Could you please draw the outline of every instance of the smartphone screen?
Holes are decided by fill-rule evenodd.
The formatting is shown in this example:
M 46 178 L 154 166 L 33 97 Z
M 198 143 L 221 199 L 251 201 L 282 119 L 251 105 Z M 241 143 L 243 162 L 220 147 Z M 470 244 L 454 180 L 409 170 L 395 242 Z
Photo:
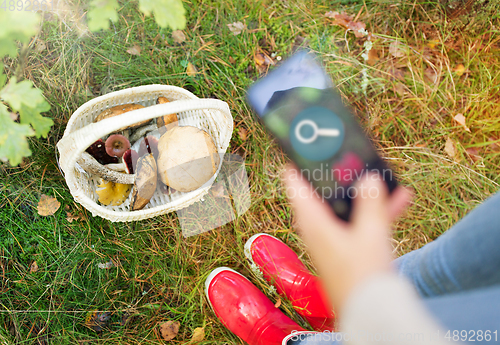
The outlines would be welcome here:
M 330 79 L 313 54 L 303 51 L 296 54 L 284 62 L 277 68 L 251 86 L 247 96 L 259 119 L 277 140 L 290 159 L 294 161 L 302 175 L 312 183 L 314 191 L 330 205 L 339 218 L 348 221 L 351 213 L 353 199 L 363 192 L 369 192 L 355 188 L 354 184 L 366 171 L 377 171 L 387 185 L 390 193 L 396 188 L 397 184 L 392 171 L 378 155 L 351 112 L 343 104 Z

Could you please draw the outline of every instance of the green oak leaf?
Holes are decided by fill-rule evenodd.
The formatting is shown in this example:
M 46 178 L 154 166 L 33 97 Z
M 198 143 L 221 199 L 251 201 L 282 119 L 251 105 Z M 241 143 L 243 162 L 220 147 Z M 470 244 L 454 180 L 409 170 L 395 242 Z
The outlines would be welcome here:
M 26 137 L 35 135 L 29 125 L 15 123 L 11 118 L 8 110 L 6 106 L 0 103 L 0 159 L 5 161 L 8 160 L 11 165 L 15 166 L 21 163 L 23 157 L 30 156 L 31 152 Z
M 53 120 L 47 117 L 43 117 L 40 113 L 50 110 L 50 105 L 44 101 L 43 103 L 39 103 L 36 108 L 27 107 L 24 103 L 19 111 L 20 115 L 20 120 L 21 124 L 31 124 L 31 125 L 35 131 L 36 137 L 39 138 L 41 136 L 46 137 L 51 128 L 53 124 Z
M 12 77 L 9 82 L 0 92 L 0 98 L 9 103 L 9 104 L 15 111 L 19 111 L 23 102 L 26 106 L 31 107 L 35 104 L 41 103 L 45 101 L 42 94 L 41 90 L 34 88 L 32 82 L 28 80 L 25 80 L 18 83 L 16 78 Z
M 184 29 L 186 24 L 185 11 L 181 0 L 139 0 L 139 8 L 144 14 L 149 15 L 153 13 L 156 21 L 159 26 L 164 28 L 168 26 L 173 30 Z
M 116 22 L 118 18 L 117 8 L 119 7 L 117 0 L 93 0 L 90 4 L 91 9 L 89 11 L 87 15 L 88 19 L 88 26 L 90 30 L 95 32 L 101 29 L 108 29 L 110 24 L 109 25 L 109 20 Z
M 8 103 L 13 110 L 20 112 L 20 120 L 21 124 L 31 125 L 35 131 L 36 136 L 38 137 L 47 135 L 53 123 L 51 119 L 41 116 L 40 112 L 45 112 L 50 110 L 50 106 L 44 98 L 41 90 L 34 88 L 32 82 L 28 80 L 25 80 L 18 83 L 15 77 L 12 77 L 9 82 L 4 88 L 0 90 L 0 99 Z
M 8 55 L 14 59 L 17 55 L 18 46 L 16 40 L 24 43 L 28 43 L 31 37 L 37 33 L 40 18 L 37 13 L 26 11 L 0 11 L 0 57 Z

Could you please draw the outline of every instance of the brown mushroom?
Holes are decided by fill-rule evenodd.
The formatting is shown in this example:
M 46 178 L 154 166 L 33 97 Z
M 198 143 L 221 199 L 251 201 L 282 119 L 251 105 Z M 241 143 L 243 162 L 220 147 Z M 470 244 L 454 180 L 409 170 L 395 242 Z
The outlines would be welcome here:
M 173 113 L 175 114 L 170 114 L 161 116 L 156 119 L 156 123 L 159 131 L 162 135 L 169 129 L 173 127 L 178 125 L 178 119 L 177 114 Z M 166 98 L 164 97 L 159 97 L 157 101 L 157 104 L 163 104 L 171 102 Z
M 107 109 L 102 112 L 95 118 L 94 122 L 98 122 L 104 119 L 113 117 L 130 111 L 140 109 L 145 107 L 139 104 L 124 104 Z M 146 120 L 135 123 L 131 126 L 122 127 L 116 131 L 121 131 L 130 128 L 134 128 L 142 126 L 150 122 L 152 120 Z
M 125 152 L 130 148 L 130 143 L 128 139 L 124 136 L 120 134 L 111 134 L 106 140 L 105 144 L 106 152 L 109 156 L 114 157 L 122 157 Z
M 77 162 L 85 172 L 96 175 L 107 181 L 123 184 L 134 184 L 135 176 L 134 174 L 130 174 L 122 173 L 109 169 L 105 166 L 101 165 L 98 161 L 87 152 L 83 152 Z
M 142 209 L 147 205 L 154 194 L 156 190 L 157 182 L 157 169 L 156 162 L 152 154 L 149 154 L 142 157 L 140 157 L 137 163 L 136 176 L 132 198 L 131 208 L 133 211 Z
M 86 153 L 87 152 L 93 157 L 101 164 L 103 164 L 118 163 L 118 159 L 117 157 L 113 157 L 107 154 L 106 150 L 105 143 L 102 139 L 99 139 L 96 141 L 86 149 Z
M 181 192 L 187 192 L 192 191 L 200 187 L 208 181 L 214 174 L 219 166 L 220 158 L 216 147 L 212 139 L 208 133 L 198 128 L 191 126 L 181 126 L 170 129 L 160 139 L 158 145 L 159 154 L 158 161 L 158 173 L 161 179 L 164 184 Z
M 158 139 L 154 136 L 151 135 L 146 137 L 140 142 L 140 146 L 138 152 L 138 156 L 143 156 L 147 154 L 153 154 L 155 161 L 158 157 Z
M 122 158 L 125 166 L 125 170 L 130 174 L 134 174 L 137 166 L 137 162 L 139 158 L 138 154 L 135 150 L 129 149 L 124 154 Z

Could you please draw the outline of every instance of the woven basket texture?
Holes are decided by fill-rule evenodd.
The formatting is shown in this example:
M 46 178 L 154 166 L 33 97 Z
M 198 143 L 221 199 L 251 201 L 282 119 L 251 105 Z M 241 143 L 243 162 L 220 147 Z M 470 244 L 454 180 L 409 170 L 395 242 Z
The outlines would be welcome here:
M 197 190 L 187 193 L 177 192 L 170 194 L 164 194 L 157 190 L 148 204 L 143 210 L 130 211 L 132 192 L 124 203 L 118 206 L 105 206 L 97 203 L 98 197 L 95 191 L 100 181 L 99 177 L 87 174 L 76 162 L 82 153 L 93 143 L 100 138 L 105 138 L 111 133 L 125 126 L 129 126 L 137 122 L 177 112 L 180 126 L 189 125 L 205 130 L 212 138 L 221 157 L 227 150 L 233 129 L 233 120 L 227 103 L 214 99 L 200 99 L 188 91 L 179 87 L 164 85 L 147 85 L 114 92 L 96 98 L 84 104 L 73 113 L 68 123 L 62 139 L 58 142 L 57 146 L 59 153 L 59 164 L 64 173 L 66 182 L 74 199 L 91 212 L 93 216 L 99 216 L 112 221 L 132 221 L 146 219 L 184 208 L 201 199 L 208 191 L 220 170 L 220 166 L 213 178 Z M 141 104 L 147 108 L 135 110 L 94 123 L 94 120 L 103 110 L 119 105 L 132 103 Z M 165 97 L 171 102 L 164 104 L 156 104 L 156 100 L 161 96 Z

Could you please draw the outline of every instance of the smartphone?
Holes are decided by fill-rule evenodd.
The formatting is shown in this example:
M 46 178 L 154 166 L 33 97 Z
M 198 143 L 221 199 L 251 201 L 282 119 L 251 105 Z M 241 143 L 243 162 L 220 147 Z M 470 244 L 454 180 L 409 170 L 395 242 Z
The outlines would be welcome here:
M 377 171 L 391 193 L 397 186 L 397 182 L 392 171 L 376 152 L 374 148 L 351 112 L 342 102 L 340 95 L 335 90 L 331 80 L 313 54 L 307 51 L 302 51 L 294 55 L 249 88 L 247 95 L 247 100 L 254 110 L 260 122 L 271 132 L 290 159 L 294 161 L 300 172 L 314 186 L 313 190 L 328 203 L 339 218 L 349 222 L 352 206 L 352 200 L 361 193 L 367 193 L 371 191 L 355 189 L 354 184 L 367 171 Z

